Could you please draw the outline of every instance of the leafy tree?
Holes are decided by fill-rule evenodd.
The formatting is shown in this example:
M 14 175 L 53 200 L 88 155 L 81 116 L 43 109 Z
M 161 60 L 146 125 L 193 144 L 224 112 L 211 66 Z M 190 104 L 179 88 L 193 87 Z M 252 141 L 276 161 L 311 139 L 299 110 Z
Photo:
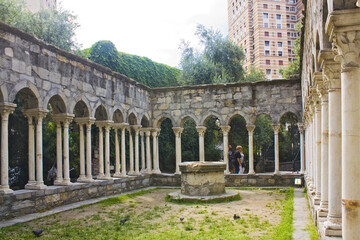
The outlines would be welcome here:
M 80 26 L 76 21 L 77 17 L 70 12 L 62 9 L 56 10 L 43 10 L 36 13 L 32 13 L 27 10 L 23 2 L 10 0 L 0 0 L 0 21 L 6 23 L 22 30 L 48 43 L 67 51 L 76 51 L 79 47 L 75 40 L 75 30 Z
M 291 62 L 289 64 L 287 68 L 280 69 L 280 74 L 281 72 L 282 77 L 287 78 L 293 75 L 300 74 L 300 57 L 301 51 L 300 47 L 301 41 L 301 36 L 299 35 L 294 42 L 294 46 L 293 50 L 295 55 L 295 59 Z M 301 21 L 296 24 L 296 28 L 295 28 L 297 32 L 301 32 L 302 25 Z
M 256 69 L 254 66 L 251 66 L 250 71 L 246 76 L 246 81 L 249 82 L 263 81 L 267 80 L 265 76 L 265 73 L 261 70 Z
M 220 32 L 207 28 L 202 25 L 198 25 L 195 35 L 197 35 L 204 50 L 202 51 L 197 50 L 189 46 L 189 43 L 183 41 L 180 47 L 182 51 L 181 66 L 182 70 L 181 81 L 183 85 L 207 84 L 210 83 L 237 82 L 244 80 L 244 70 L 242 65 L 245 55 L 240 47 L 224 38 Z

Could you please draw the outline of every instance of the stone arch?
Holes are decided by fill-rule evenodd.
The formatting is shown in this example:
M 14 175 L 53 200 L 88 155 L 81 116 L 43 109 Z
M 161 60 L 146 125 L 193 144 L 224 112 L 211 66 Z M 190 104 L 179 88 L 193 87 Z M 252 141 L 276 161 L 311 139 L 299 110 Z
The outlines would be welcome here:
M 120 105 L 117 105 L 112 108 L 111 109 L 109 112 L 109 119 L 113 119 L 115 122 L 114 116 L 115 118 L 115 113 L 118 114 L 120 114 L 116 112 L 120 112 L 122 117 L 122 123 L 125 122 L 125 117 L 126 117 L 124 113 L 126 112 L 124 108 Z M 117 120 L 119 120 L 117 115 Z
M 53 114 L 66 113 L 66 106 L 64 101 L 62 97 L 63 96 L 57 95 L 53 95 L 47 102 L 47 104 L 50 104 L 52 109 Z
M 230 116 L 229 114 L 225 120 L 225 124 L 229 125 L 232 119 L 237 116 L 241 116 L 242 117 L 246 120 L 247 120 L 248 116 L 248 114 L 247 116 L 244 112 L 240 111 L 237 111 L 233 112 Z M 248 121 L 246 121 L 247 122 L 248 124 Z
M 258 114 L 257 112 L 255 116 L 254 114 L 254 121 L 255 123 L 257 119 L 260 115 L 264 115 L 268 116 L 273 122 L 273 119 L 272 115 L 270 113 L 262 112 L 258 112 Z
M 138 125 L 138 119 L 135 113 L 133 112 L 131 112 L 128 116 L 128 121 L 129 125 Z
M 2 102 L 6 102 L 10 101 L 8 99 L 8 91 L 6 85 L 7 84 L 3 84 L 0 88 L 0 101 Z
M 67 99 L 67 98 L 64 94 L 64 93 L 59 90 L 61 89 L 55 88 L 56 89 L 51 89 L 48 93 L 44 99 L 44 105 L 43 107 L 45 110 L 50 102 L 50 101 L 54 101 L 54 97 L 57 96 L 56 99 L 57 100 L 62 102 L 63 104 L 64 102 L 64 106 L 61 106 L 66 108 L 61 112 L 64 113 L 68 111 L 65 99 Z M 53 100 L 51 100 L 52 98 Z
M 147 127 L 145 128 L 150 127 L 150 123 L 148 115 L 145 113 L 141 119 L 141 124 L 143 128 Z
M 192 114 L 188 114 L 180 120 L 180 127 L 184 127 L 184 123 L 190 118 L 194 120 L 197 126 L 199 126 L 199 120 L 195 117 L 196 116 Z
M 84 106 L 85 104 L 87 110 L 87 114 L 84 116 L 76 116 L 79 117 L 90 117 L 91 110 L 91 106 L 89 101 L 88 100 L 85 96 L 81 94 L 77 94 L 75 99 L 70 100 L 69 108 L 69 112 L 72 113 L 74 113 L 76 105 L 80 102 L 84 103 Z
M 154 122 L 153 127 L 156 128 L 160 128 L 161 125 L 163 120 L 168 119 L 170 119 L 173 126 L 175 126 L 175 122 L 173 118 L 171 118 L 173 117 L 166 114 L 164 115 L 163 115 L 157 118 Z
M 27 102 L 23 104 L 24 108 L 39 108 L 43 105 L 41 96 L 38 90 L 35 85 L 29 82 L 28 82 L 22 81 L 24 82 L 21 82 L 16 85 L 15 86 L 10 93 L 9 98 L 9 102 L 14 102 L 15 98 L 18 93 L 21 97 L 25 97 L 24 101 L 25 100 L 29 100 Z
M 299 114 L 299 112 L 292 110 L 294 109 L 289 109 L 291 110 L 288 110 L 284 112 L 279 115 L 279 121 L 278 121 L 279 123 L 281 119 L 284 115 L 288 114 L 292 114 L 296 117 L 298 122 L 302 119 L 301 118 Z
M 78 101 L 74 107 L 74 108 L 72 112 L 73 113 L 74 113 L 76 117 L 90 117 L 90 113 L 88 105 L 82 100 Z
M 96 119 L 96 121 L 103 121 L 108 120 L 108 114 L 106 109 L 104 105 L 102 105 L 102 104 L 98 106 L 95 111 L 95 115 L 94 115 Z
M 124 116 L 121 110 L 120 109 L 116 109 L 114 113 L 113 113 L 111 118 L 109 119 L 111 119 L 115 122 L 113 123 L 123 123 L 124 121 Z
M 205 126 L 207 121 L 211 118 L 213 117 L 217 118 L 220 122 L 221 126 L 222 124 L 223 126 L 224 122 L 221 116 L 221 115 L 215 112 L 211 111 L 210 113 L 204 116 L 200 122 L 203 126 Z

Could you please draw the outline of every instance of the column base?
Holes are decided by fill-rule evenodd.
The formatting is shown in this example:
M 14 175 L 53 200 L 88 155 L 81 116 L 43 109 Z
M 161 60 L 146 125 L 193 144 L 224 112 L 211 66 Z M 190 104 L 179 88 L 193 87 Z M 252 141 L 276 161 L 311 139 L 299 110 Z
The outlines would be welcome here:
M 102 179 L 106 176 L 103 174 L 98 174 L 96 177 L 96 179 Z
M 325 236 L 332 237 L 342 237 L 342 223 L 341 218 L 334 218 L 328 217 L 327 221 L 324 223 L 325 235 Z
M 87 176 L 84 175 L 80 176 L 77 180 L 77 182 L 83 182 L 88 179 L 85 177 Z
M 113 181 L 113 178 L 112 177 L 104 176 L 102 177 L 97 177 L 97 179 L 102 180 L 106 180 Z
M 158 169 L 154 170 L 151 172 L 154 174 L 161 174 L 161 171 Z
M 42 190 L 47 188 L 47 186 L 43 184 L 32 184 L 28 185 L 28 183 L 25 187 L 26 189 L 35 190 Z
M 139 176 L 142 174 L 138 171 L 134 173 L 134 175 Z
M 128 172 L 128 175 L 135 175 L 135 172 L 132 170 Z
M 248 174 L 249 175 L 255 175 L 255 171 L 251 170 L 253 171 L 249 171 Z
M 120 173 L 114 173 L 112 177 L 115 178 L 121 178 L 122 176 L 122 174 Z
M 316 205 L 320 205 L 320 201 L 321 201 L 320 197 L 316 196 L 315 196 L 313 200 L 313 204 Z
M 27 181 L 29 182 L 25 185 L 25 189 L 31 189 L 31 186 L 36 185 L 36 181 Z
M 225 169 L 224 174 L 229 175 L 232 173 L 228 170 L 226 170 Z
M 77 182 L 88 183 L 96 181 L 91 177 L 89 178 L 90 177 L 87 177 L 81 180 L 78 179 Z
M 0 193 L 5 194 L 9 194 L 13 193 L 13 190 L 8 187 L 10 186 L 0 186 Z
M 328 209 L 322 206 L 320 206 L 320 207 L 317 211 L 318 218 L 327 218 L 328 213 Z

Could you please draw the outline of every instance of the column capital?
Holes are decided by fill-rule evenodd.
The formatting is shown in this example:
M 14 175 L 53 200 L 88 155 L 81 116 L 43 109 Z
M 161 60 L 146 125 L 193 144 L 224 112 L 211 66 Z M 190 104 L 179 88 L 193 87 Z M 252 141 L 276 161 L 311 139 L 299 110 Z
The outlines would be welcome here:
M 184 128 L 178 127 L 174 127 L 172 128 L 176 137 L 181 137 L 182 131 L 183 133 Z
M 150 137 L 151 135 L 151 131 L 150 130 L 146 130 L 145 133 L 146 137 Z
M 332 47 L 335 54 L 335 60 L 341 63 L 342 71 L 346 71 L 351 69 L 360 67 L 360 61 L 359 57 L 360 51 L 360 9 L 356 8 L 355 9 L 337 10 L 330 13 L 326 23 L 326 32 L 330 37 L 333 47 Z
M 77 117 L 73 119 L 75 120 L 74 121 L 80 125 L 86 125 L 90 124 L 90 125 L 94 124 L 96 119 L 95 118 L 87 117 Z
M 275 133 L 277 134 L 278 133 L 280 128 L 280 124 L 272 124 L 272 127 Z
M 325 78 L 325 82 L 329 82 L 329 92 L 331 90 L 330 89 L 339 88 L 340 90 L 340 85 L 335 83 L 334 81 L 342 79 L 341 78 L 341 67 L 340 63 L 336 62 L 334 59 L 335 55 L 333 51 L 330 49 L 326 49 L 324 50 L 320 50 L 319 58 L 319 62 L 321 67 L 323 70 L 323 75 Z
M 303 134 L 304 134 L 305 129 L 303 124 L 302 123 L 298 123 L 298 128 L 300 133 Z
M 7 113 L 9 114 L 13 113 L 17 105 L 12 103 L 0 103 L 0 110 L 1 114 Z
M 111 126 L 113 123 L 113 121 L 109 120 L 103 120 L 101 121 L 95 121 L 96 126 L 99 127 L 111 127 Z
M 204 126 L 196 126 L 196 129 L 199 135 L 199 136 L 203 137 L 206 131 L 206 127 Z
M 160 134 L 161 129 L 159 128 L 152 128 L 151 131 L 153 137 L 158 137 Z
M 247 130 L 249 133 L 253 133 L 255 129 L 256 126 L 254 125 L 246 125 Z
M 25 117 L 29 119 L 29 118 L 34 117 L 38 119 L 42 119 L 46 116 L 49 111 L 48 110 L 40 109 L 25 109 L 22 111 Z
M 140 137 L 144 137 L 144 133 L 146 133 L 142 130 L 141 129 L 139 133 Z
M 221 129 L 224 135 L 228 135 L 229 132 L 231 128 L 231 126 L 220 126 Z
M 74 117 L 74 114 L 62 113 L 58 113 L 60 114 L 53 114 L 52 117 L 54 121 L 54 122 L 58 124 L 58 123 L 63 122 L 64 124 L 66 123 L 70 123 Z
M 135 132 L 139 132 L 142 126 L 140 125 L 131 125 L 131 127 Z

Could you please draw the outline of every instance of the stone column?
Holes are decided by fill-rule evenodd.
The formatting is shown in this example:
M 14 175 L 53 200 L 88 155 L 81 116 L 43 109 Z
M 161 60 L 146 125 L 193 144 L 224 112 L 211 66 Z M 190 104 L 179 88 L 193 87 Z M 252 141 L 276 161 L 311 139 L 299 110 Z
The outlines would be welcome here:
M 249 170 L 248 174 L 250 175 L 255 174 L 254 168 L 254 164 L 253 147 L 253 134 L 255 129 L 255 125 L 247 125 L 246 127 L 248 131 L 249 137 Z
M 0 104 L 1 120 L 1 173 L 1 180 L 0 193 L 9 194 L 13 192 L 14 191 L 10 189 L 9 184 L 8 174 L 9 168 L 9 163 L 8 142 L 8 122 L 9 114 L 11 114 L 15 109 L 16 105 L 14 104 L 2 104 L 1 106 Z
M 70 179 L 70 175 L 69 156 L 69 126 L 70 122 L 72 119 L 72 117 L 70 117 L 63 120 L 63 158 L 64 170 L 64 174 L 63 185 L 67 185 L 71 184 Z
M 342 235 L 343 239 L 358 239 L 360 235 L 360 195 L 359 186 L 360 178 L 359 174 L 360 138 L 360 110 L 359 106 L 360 100 L 360 96 L 359 92 L 360 88 L 360 61 L 359 57 L 360 51 L 359 41 L 360 33 L 359 29 L 360 23 L 360 14 L 359 9 L 347 9 L 345 10 L 333 11 L 328 18 L 327 25 L 327 33 L 332 41 L 336 56 L 335 60 L 340 60 L 341 66 L 341 91 L 342 135 Z
M 274 174 L 279 174 L 279 140 L 278 135 L 280 127 L 280 124 L 274 124 L 272 125 L 274 132 L 274 137 L 275 153 L 275 169 Z
M 320 95 L 321 103 L 321 196 L 320 207 L 318 213 L 318 217 L 327 217 L 328 209 L 328 117 L 329 119 L 328 110 L 328 87 L 326 82 L 324 81 L 322 85 L 318 85 L 318 90 Z
M 24 116 L 28 119 L 28 162 L 29 174 L 29 178 L 28 182 L 25 186 L 26 189 L 31 189 L 31 186 L 36 184 L 35 177 L 35 136 L 34 131 L 35 131 L 33 119 L 34 115 L 34 113 L 32 113 L 28 110 L 24 110 L 23 112 Z M 62 182 L 62 177 L 61 180 Z
M 206 127 L 202 126 L 197 126 L 196 129 L 199 135 L 199 161 L 201 162 L 205 162 L 205 157 L 204 140 L 204 136 L 206 131 Z
M 183 128 L 179 127 L 174 127 L 171 129 L 173 129 L 175 136 L 176 160 L 176 169 L 175 174 L 181 174 L 180 170 L 179 165 L 182 161 L 181 152 L 181 135 L 183 131 Z
M 153 169 L 152 173 L 159 174 L 161 173 L 159 166 L 159 152 L 158 137 L 160 134 L 160 130 L 159 128 L 155 128 L 152 133 L 153 137 Z
M 37 117 L 36 115 L 37 120 L 36 131 L 36 184 L 31 187 L 34 189 L 45 189 L 47 185 L 44 185 L 43 176 L 43 147 L 42 149 L 43 144 L 42 133 L 42 121 L 43 119 L 46 115 L 48 111 L 46 110 L 38 110 Z
M 102 124 L 98 125 L 97 123 L 97 125 L 99 129 L 99 172 L 97 178 L 98 179 L 102 179 L 104 176 L 104 169 L 103 165 L 104 161 L 104 157 L 103 148 L 104 150 L 103 141 L 103 126 Z
M 85 171 L 85 150 L 84 133 L 84 126 L 83 124 L 79 124 L 79 134 L 80 140 L 79 138 L 80 150 L 80 154 L 79 152 L 80 158 L 80 175 L 78 179 L 76 180 L 79 182 L 85 180 L 86 180 Z
M 113 176 L 114 177 L 121 177 L 120 166 L 120 148 L 118 134 L 118 125 L 116 124 L 114 124 L 113 129 L 114 127 L 115 139 L 115 172 Z
M 110 127 L 111 123 L 107 123 L 105 126 L 105 175 L 104 179 L 111 180 L 112 178 L 110 174 Z
M 135 134 L 135 156 L 134 154 L 135 158 L 135 168 L 134 175 L 140 175 L 139 166 L 139 132 L 141 127 L 140 125 L 138 126 L 133 126 L 133 127 Z
M 139 172 L 144 173 L 146 171 L 145 160 L 145 153 L 144 138 L 144 131 L 142 130 L 141 129 L 140 134 L 141 140 L 140 138 L 141 144 L 141 171 Z
M 56 145 L 57 145 L 56 149 L 57 153 L 56 152 L 57 160 L 57 176 L 55 182 L 54 180 L 54 185 L 61 185 L 63 181 L 63 173 L 62 154 L 62 126 L 60 121 L 54 119 L 55 123 L 56 121 L 57 130 L 57 134 Z
M 221 127 L 223 134 L 223 147 L 224 161 L 226 164 L 226 168 L 225 172 L 226 174 L 230 174 L 229 167 L 229 150 L 228 135 L 231 128 L 230 126 L 221 126 Z
M 134 169 L 134 147 L 132 133 L 132 129 L 131 127 L 128 129 L 129 133 L 129 159 L 130 157 L 129 164 L 129 168 L 130 166 L 129 173 L 127 174 L 131 175 L 134 175 L 135 174 Z
M 322 133 L 321 124 L 322 120 L 321 105 L 321 101 L 320 96 L 318 91 L 316 90 L 318 92 L 313 91 L 313 97 L 315 100 L 315 114 L 314 119 L 315 117 L 315 133 L 316 151 L 315 149 L 316 154 L 315 158 L 316 172 L 315 174 L 316 178 L 315 182 L 316 186 L 314 201 L 315 206 L 320 204 L 322 187 L 321 182 L 321 145 L 322 147 L 321 140 L 321 131 Z M 320 88 L 321 88 L 323 84 L 323 80 L 322 73 L 316 72 L 315 71 L 313 79 L 316 89 Z
M 146 172 L 150 174 L 152 172 L 151 161 L 151 151 L 150 140 L 151 132 L 152 131 L 148 130 L 146 132 L 145 130 L 146 140 Z
M 305 174 L 305 152 L 304 135 L 304 129 L 303 124 L 298 124 L 298 126 L 300 134 L 300 165 L 300 174 Z
M 126 169 L 126 147 L 125 140 L 126 142 L 125 136 L 125 132 L 128 125 L 128 124 L 123 123 L 121 129 L 121 175 L 122 177 L 126 177 L 127 176 Z
M 327 220 L 324 224 L 325 230 L 325 235 L 331 237 L 341 237 L 342 233 L 342 221 L 341 217 L 342 213 L 341 204 L 341 175 L 342 169 L 341 156 L 342 154 L 341 143 L 341 85 L 340 74 L 341 68 L 340 64 L 334 61 L 334 55 L 332 50 L 320 50 L 321 55 L 320 57 L 324 75 L 325 75 L 329 83 L 328 96 L 328 116 L 329 120 L 328 125 L 329 129 L 328 148 L 328 209 Z
M 92 182 L 93 181 L 92 174 L 92 158 L 91 154 L 92 150 L 91 145 L 91 127 L 93 123 L 94 125 L 95 119 L 93 118 L 88 118 L 87 122 L 86 123 L 86 177 L 88 182 Z

